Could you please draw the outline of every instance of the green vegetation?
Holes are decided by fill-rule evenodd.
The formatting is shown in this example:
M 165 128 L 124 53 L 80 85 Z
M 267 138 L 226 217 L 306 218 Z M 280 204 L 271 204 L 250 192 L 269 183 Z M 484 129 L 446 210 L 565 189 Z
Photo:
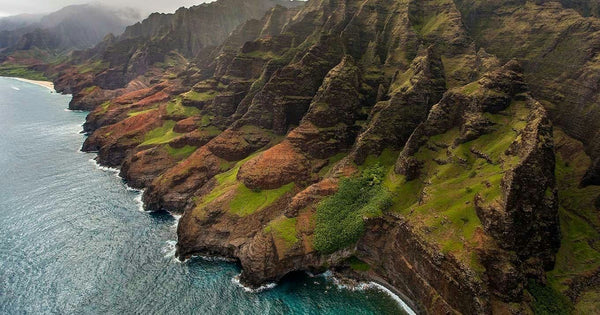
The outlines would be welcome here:
M 572 306 L 569 300 L 564 296 L 557 292 L 551 287 L 540 284 L 535 281 L 530 279 L 528 283 L 527 290 L 533 298 L 533 303 L 532 307 L 535 314 L 544 315 L 552 315 L 571 314 Z
M 149 145 L 153 145 L 167 143 L 182 134 L 172 131 L 176 123 L 177 122 L 169 120 L 164 122 L 162 126 L 154 129 L 146 133 L 144 142 L 139 146 Z
M 157 110 L 157 108 L 149 108 L 151 109 L 147 109 L 138 111 L 131 111 L 126 114 L 130 117 L 133 117 L 150 112 Z
M 394 165 L 397 159 L 399 152 L 391 150 L 388 147 L 381 152 L 380 156 L 372 155 L 367 156 L 367 157 L 362 165 L 358 166 L 359 170 L 363 171 L 368 168 L 380 165 L 387 169 L 388 168 Z
M 295 245 L 299 240 L 297 236 L 296 223 L 297 225 L 297 218 L 289 218 L 282 216 L 270 222 L 264 230 L 267 233 L 272 233 L 275 239 L 275 242 L 282 241 L 280 247 L 277 248 L 281 249 L 285 252 Z
M 290 191 L 295 187 L 294 183 L 287 184 L 276 189 L 268 190 L 252 190 L 248 188 L 242 183 L 240 183 L 233 198 L 229 204 L 230 212 L 239 216 L 245 216 L 261 210 L 270 205 L 281 197 L 281 196 Z
M 178 97 L 173 100 L 167 103 L 166 110 L 167 114 L 173 116 L 182 116 L 189 117 L 197 115 L 201 112 L 200 111 L 199 109 L 194 107 L 184 106 L 182 105 L 182 101 L 180 97 Z
M 448 13 L 441 13 L 437 15 L 432 16 L 425 20 L 422 24 L 415 26 L 415 29 L 423 35 L 426 36 L 433 33 L 442 32 L 446 29 L 449 29 L 443 25 L 449 23 L 449 18 Z
M 230 213 L 240 216 L 246 216 L 266 208 L 286 193 L 293 190 L 295 186 L 293 182 L 276 189 L 266 190 L 254 190 L 247 188 L 244 184 L 237 181 L 237 174 L 240 168 L 245 162 L 257 155 L 256 153 L 238 162 L 235 166 L 229 170 L 215 176 L 217 184 L 210 193 L 204 196 L 200 199 L 196 201 L 196 209 L 200 210 L 213 201 L 222 196 L 228 193 L 234 194 L 228 204 Z
M 376 165 L 364 170 L 360 176 L 352 178 L 342 179 L 338 192 L 320 203 L 317 208 L 314 244 L 317 250 L 324 253 L 330 253 L 348 246 L 356 242 L 364 232 L 364 217 L 373 217 L 380 216 L 385 210 L 391 206 L 391 198 L 388 192 L 382 185 L 384 170 L 382 166 Z
M 246 53 L 243 53 L 238 56 L 243 57 L 247 57 L 265 59 L 273 59 L 279 57 L 277 54 L 271 51 L 263 51 L 257 50 L 255 51 L 250 52 Z
M 197 147 L 193 146 L 187 145 L 181 148 L 174 148 L 167 144 L 164 149 L 172 156 L 179 160 L 186 158 L 196 151 Z
M 95 91 L 95 90 L 99 88 L 100 87 L 94 86 L 90 86 L 85 88 L 81 91 L 85 94 L 89 94 Z
M 214 126 L 208 126 L 206 127 L 200 127 L 199 129 L 200 133 L 209 137 L 214 137 L 218 135 L 223 131 Z
M 319 175 L 321 176 L 325 176 L 333 167 L 334 165 L 348 155 L 345 153 L 341 152 L 343 153 L 339 153 L 333 156 L 328 159 L 328 164 L 319 171 Z
M 198 125 L 201 127 L 207 127 L 211 125 L 212 119 L 214 119 L 214 116 L 207 115 L 203 115 Z
M 455 144 L 460 135 L 459 128 L 454 128 L 443 134 L 431 137 L 426 145 L 422 146 L 414 157 L 422 163 L 421 176 L 417 179 L 408 182 L 404 176 L 395 174 L 393 170 L 389 170 L 382 184 L 392 193 L 394 204 L 391 210 L 402 214 L 424 232 L 423 236 L 434 244 L 439 244 L 442 252 L 451 253 L 474 270 L 483 272 L 483 267 L 472 253 L 465 249 L 473 240 L 474 233 L 481 225 L 473 204 L 475 195 L 479 194 L 486 202 L 492 202 L 501 196 L 500 183 L 505 172 L 517 161 L 515 157 L 505 155 L 506 150 L 517 137 L 517 132 L 524 128 L 528 110 L 523 102 L 515 102 L 502 113 L 486 116 L 496 124 L 494 131 L 469 142 Z M 473 149 L 489 156 L 493 164 L 472 153 Z
M 195 201 L 196 206 L 196 210 L 201 210 L 207 205 L 212 202 L 219 197 L 230 191 L 236 187 L 236 180 L 239 169 L 243 163 L 242 164 L 240 160 L 234 167 L 229 170 L 214 176 L 218 184 L 208 194 L 203 196 Z
M 188 92 L 183 94 L 183 97 L 190 100 L 195 101 L 208 101 L 212 100 L 216 97 L 217 93 L 216 92 L 211 90 L 212 91 L 203 92 L 201 93 L 192 90 Z
M 480 89 L 480 84 L 477 82 L 473 82 L 467 85 L 462 88 L 462 92 L 467 95 L 471 95 L 472 94 L 476 91 Z
M 168 53 L 164 58 L 162 62 L 157 62 L 153 65 L 155 66 L 166 70 L 166 69 L 175 68 L 184 69 L 182 68 L 189 64 L 186 58 L 182 55 L 176 51 L 173 50 Z M 176 77 L 175 73 L 171 73 L 172 77 L 173 78 L 177 78 Z
M 110 101 L 106 101 L 99 106 L 100 109 L 98 111 L 99 114 L 105 114 L 108 110 L 111 105 L 111 103 Z
M 556 158 L 556 178 L 559 191 L 559 214 L 561 229 L 561 246 L 556 256 L 556 263 L 554 269 L 547 274 L 549 287 L 556 292 L 565 292 L 573 283 L 592 274 L 600 268 L 600 248 L 598 241 L 600 237 L 600 219 L 597 214 L 595 203 L 596 198 L 600 195 L 600 186 L 579 187 L 579 182 L 592 161 L 585 153 L 581 143 L 571 138 L 556 126 L 554 135 L 556 143 L 570 149 L 566 151 L 558 150 Z M 582 291 L 574 306 L 574 312 L 580 314 L 598 313 L 598 301 L 600 301 L 600 291 L 594 287 L 588 287 Z
M 101 60 L 97 60 L 97 61 L 90 63 L 85 63 L 77 66 L 77 69 L 79 73 L 83 74 L 91 72 L 100 72 L 103 70 L 107 69 L 110 65 L 108 63 Z
M 49 79 L 41 72 L 30 69 L 28 66 L 19 65 L 1 64 L 0 67 L 0 76 L 12 77 L 16 77 L 28 79 L 33 80 L 48 81 Z
M 366 263 L 359 259 L 355 256 L 351 256 L 353 257 L 348 258 L 347 262 L 350 266 L 351 269 L 355 271 L 366 271 L 370 270 L 371 267 Z

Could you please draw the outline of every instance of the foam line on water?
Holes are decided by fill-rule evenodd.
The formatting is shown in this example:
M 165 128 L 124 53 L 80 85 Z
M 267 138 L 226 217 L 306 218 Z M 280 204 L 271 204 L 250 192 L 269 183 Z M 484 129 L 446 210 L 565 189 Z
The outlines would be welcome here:
M 215 256 L 195 255 L 191 255 L 190 257 L 186 258 L 183 260 L 178 259 L 180 263 L 185 263 L 191 260 L 191 259 L 198 258 L 206 261 L 213 262 L 222 262 L 235 263 L 235 260 L 230 258 L 219 256 Z
M 130 186 L 125 183 L 126 190 L 137 193 L 136 194 L 136 198 L 135 196 L 134 200 L 138 206 L 138 211 L 146 213 L 144 206 L 143 200 L 142 199 L 144 191 L 145 190 L 141 189 L 134 188 Z M 98 169 L 106 172 L 110 172 L 114 174 L 119 178 L 123 178 L 120 175 L 120 171 L 118 168 L 114 168 L 100 165 L 96 160 L 92 158 L 92 159 L 88 160 L 93 163 L 96 167 Z
M 170 258 L 174 259 L 175 257 L 176 249 L 176 245 L 177 241 L 172 240 L 168 240 L 167 239 L 166 244 L 162 249 L 163 255 L 164 253 L 164 258 Z
M 257 288 L 251 288 L 246 286 L 241 283 L 239 279 L 240 275 L 237 275 L 231 279 L 233 283 L 240 287 L 241 288 L 246 292 L 253 293 L 258 293 L 262 292 L 266 290 L 270 290 L 278 285 L 275 283 L 269 283 L 264 285 Z
M 183 215 L 176 214 L 171 212 L 167 212 L 175 219 L 174 225 L 173 223 L 172 228 L 177 228 L 180 220 L 182 216 Z
M 385 293 L 398 303 L 400 306 L 407 314 L 412 315 L 416 315 L 416 312 L 415 312 L 397 295 L 386 287 L 378 283 L 374 282 L 368 282 L 370 283 L 365 283 L 363 284 L 365 289 L 376 289 L 380 291 Z
M 136 198 L 135 196 L 134 200 L 138 206 L 138 211 L 146 213 L 144 206 L 143 200 L 142 199 L 144 191 L 143 189 L 140 189 L 129 186 L 126 182 L 125 184 L 126 190 L 132 192 L 136 193 Z
M 144 204 L 142 199 L 143 195 L 143 193 L 141 192 L 139 192 L 134 199 L 138 206 L 138 211 L 146 213 L 144 212 L 146 212 L 144 208 Z
M 338 288 L 343 289 L 354 291 L 362 291 L 370 289 L 379 291 L 384 293 L 392 298 L 407 314 L 412 315 L 416 315 L 416 312 L 409 307 L 403 299 L 386 287 L 378 283 L 374 282 L 359 282 L 355 285 L 350 285 L 344 284 L 330 273 L 329 275 L 324 276 L 332 279 L 334 283 Z
M 105 166 L 100 165 L 95 159 L 90 159 L 89 161 L 93 163 L 96 167 L 97 169 L 108 172 L 116 173 L 118 177 L 118 175 L 120 171 L 119 169 Z

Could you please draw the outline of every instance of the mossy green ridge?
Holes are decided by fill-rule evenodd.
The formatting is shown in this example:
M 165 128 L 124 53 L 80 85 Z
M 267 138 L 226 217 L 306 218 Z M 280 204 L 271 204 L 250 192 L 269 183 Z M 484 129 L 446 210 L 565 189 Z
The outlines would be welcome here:
M 165 147 L 166 151 L 172 156 L 179 160 L 186 158 L 192 154 L 198 148 L 195 146 L 185 145 L 184 147 L 178 148 L 174 148 L 167 144 Z
M 273 59 L 280 56 L 277 55 L 277 54 L 271 51 L 264 51 L 256 50 L 258 51 L 247 52 L 249 53 L 244 53 L 240 54 L 240 57 L 249 57 L 254 58 L 269 59 Z
M 130 117 L 134 117 L 143 114 L 151 112 L 157 110 L 157 108 L 152 108 L 148 109 L 135 111 L 131 111 L 126 114 Z M 110 104 L 109 102 L 106 106 L 107 109 Z
M 556 176 L 559 189 L 559 199 L 560 203 L 559 212 L 561 228 L 561 246 L 557 254 L 555 267 L 548 275 L 549 289 L 570 297 L 574 308 L 574 313 L 581 314 L 592 314 L 600 311 L 600 292 L 597 287 L 597 283 L 589 282 L 600 269 L 600 220 L 596 204 L 598 196 L 600 196 L 600 187 L 596 186 L 580 187 L 579 182 L 591 163 L 591 159 L 582 151 L 583 146 L 580 142 L 568 136 L 560 129 L 556 127 L 555 136 L 557 144 Z
M 375 165 L 364 170 L 361 175 L 353 178 L 342 179 L 337 193 L 321 202 L 317 207 L 314 243 L 315 249 L 324 253 L 331 253 L 354 244 L 364 232 L 364 218 L 379 216 L 391 206 L 392 200 L 388 192 L 382 185 L 384 174 L 383 166 Z
M 296 226 L 297 222 L 297 218 L 289 218 L 282 216 L 270 222 L 264 230 L 267 233 L 271 233 L 276 240 L 276 241 L 281 240 L 283 246 L 282 250 L 285 252 L 299 241 L 297 234 Z
M 494 131 L 469 142 L 457 143 L 460 132 L 458 127 L 442 134 L 429 138 L 427 144 L 421 147 L 415 156 L 423 164 L 422 175 L 415 180 L 407 181 L 405 176 L 396 174 L 391 169 L 383 182 L 395 198 L 391 210 L 403 215 L 426 231 L 425 236 L 435 244 L 439 244 L 443 252 L 451 253 L 478 271 L 482 268 L 474 261 L 470 253 L 464 249 L 472 240 L 475 230 L 482 227 L 473 203 L 476 193 L 486 200 L 492 201 L 501 196 L 501 181 L 504 174 L 516 161 L 514 157 L 506 155 L 506 150 L 517 137 L 519 131 L 523 129 L 528 112 L 525 102 L 515 102 L 500 114 L 486 114 L 488 118 L 495 123 Z M 484 153 L 491 162 L 474 154 L 472 151 Z
M 341 152 L 343 153 L 339 153 L 333 156 L 328 159 L 328 164 L 319 171 L 319 175 L 322 176 L 326 175 L 333 167 L 334 165 L 348 155 L 346 154 L 348 153 Z
M 177 98 L 167 103 L 166 107 L 166 111 L 167 115 L 174 116 L 182 116 L 189 117 L 199 115 L 200 111 L 198 108 L 187 106 L 182 105 L 182 101 L 180 97 Z
M 98 110 L 98 114 L 105 114 L 108 110 L 111 105 L 111 101 L 105 101 L 100 105 Z
M 192 101 L 207 101 L 211 100 L 215 98 L 217 94 L 215 91 L 199 92 L 197 92 L 192 90 L 183 94 L 183 97 Z
M 239 161 L 231 168 L 215 176 L 216 186 L 207 194 L 200 198 L 196 198 L 195 209 L 201 211 L 204 207 L 218 198 L 227 194 L 232 194 L 232 197 L 228 201 L 226 206 L 230 213 L 243 217 L 264 209 L 276 201 L 285 194 L 293 190 L 295 186 L 293 182 L 275 189 L 265 190 L 253 190 L 248 188 L 242 183 L 237 180 L 237 175 L 241 165 L 249 160 L 257 154 L 253 154 L 243 160 Z M 224 167 L 227 168 L 228 164 Z
M 102 71 L 108 68 L 109 64 L 104 61 L 100 60 L 96 60 L 88 63 L 84 63 L 79 65 L 76 67 L 79 72 L 79 73 L 83 74 L 90 73 L 97 73 Z
M 182 134 L 172 131 L 176 123 L 177 122 L 170 120 L 164 122 L 162 126 L 154 129 L 145 134 L 144 138 L 144 142 L 141 143 L 140 146 L 161 144 L 170 142 L 172 140 L 181 135 Z
M 237 188 L 234 196 L 229 203 L 229 211 L 234 214 L 240 216 L 246 216 L 266 208 L 286 193 L 290 191 L 295 187 L 295 183 L 290 183 L 279 188 L 268 190 L 253 190 L 248 188 L 242 183 L 240 183 Z

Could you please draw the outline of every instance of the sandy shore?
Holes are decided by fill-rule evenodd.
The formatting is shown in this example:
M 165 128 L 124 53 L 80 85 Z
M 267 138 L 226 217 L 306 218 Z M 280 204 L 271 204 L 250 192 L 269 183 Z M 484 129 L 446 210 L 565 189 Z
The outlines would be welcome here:
M 31 80 L 22 78 L 13 78 L 15 79 L 24 82 L 26 82 L 34 84 L 45 87 L 49 89 L 54 92 L 55 91 L 54 86 L 52 82 L 48 81 Z

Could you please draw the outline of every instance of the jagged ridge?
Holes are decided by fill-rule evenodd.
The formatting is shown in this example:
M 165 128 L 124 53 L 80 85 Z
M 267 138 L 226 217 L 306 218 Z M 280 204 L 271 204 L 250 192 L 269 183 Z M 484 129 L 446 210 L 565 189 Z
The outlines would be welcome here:
M 562 89 L 574 77 L 588 76 L 595 59 L 592 48 L 555 79 L 552 68 L 538 71 L 536 65 L 555 62 L 562 57 L 558 44 L 541 51 L 526 48 L 535 41 L 524 39 L 518 51 L 506 51 L 506 42 L 523 38 L 517 27 L 499 41 L 490 41 L 495 26 L 480 22 L 506 9 L 492 2 L 445 1 L 354 1 L 314 0 L 299 8 L 274 7 L 260 20 L 249 20 L 238 27 L 221 45 L 194 59 L 188 45 L 162 46 L 165 50 L 132 77 L 119 75 L 120 82 L 107 75 L 113 70 L 82 71 L 66 65 L 56 84 L 75 89 L 74 105 L 95 107 L 85 126 L 90 133 L 83 150 L 98 151 L 100 163 L 122 167 L 122 174 L 132 186 L 148 188 L 143 196 L 148 210 L 184 211 L 178 230 L 178 255 L 183 258 L 196 253 L 225 255 L 237 258 L 244 269 L 242 280 L 251 285 L 277 280 L 291 271 L 349 267 L 348 259 L 363 259 L 371 268 L 358 274 L 386 282 L 410 298 L 416 308 L 432 313 L 447 312 L 475 313 L 520 312 L 539 307 L 531 298 L 528 279 L 543 282 L 554 265 L 560 239 L 558 216 L 560 212 L 556 179 L 553 131 L 545 107 L 556 117 L 579 97 L 571 93 L 557 100 L 539 83 L 552 78 Z M 343 235 L 362 235 L 349 243 L 332 244 L 333 254 L 314 242 L 318 228 L 331 223 L 316 214 L 323 210 L 322 200 L 359 176 L 369 176 L 366 185 L 387 191 L 389 196 L 376 194 L 340 206 L 353 212 L 339 212 Z M 564 11 L 555 3 L 526 3 L 511 4 L 518 9 L 498 16 L 519 25 L 532 25 L 530 12 L 543 12 L 549 21 L 566 18 L 566 25 L 582 27 L 585 20 L 574 11 Z M 77 57 L 94 63 L 96 51 L 109 51 L 129 39 L 108 38 L 106 43 Z M 136 27 L 129 32 L 143 38 L 145 32 L 160 32 L 161 27 Z M 581 112 L 576 111 L 557 122 L 577 134 L 569 122 Z M 589 19 L 585 33 L 593 41 L 596 20 Z M 168 25 L 160 15 L 153 18 L 157 25 Z M 570 246 L 570 235 L 565 235 L 562 248 Z M 575 303 L 585 288 L 572 295 Z M 594 99 L 598 94 L 585 92 L 587 99 Z M 594 142 L 588 142 L 588 152 L 594 152 Z M 550 39 L 556 30 L 543 31 Z M 139 39 L 144 44 L 158 42 Z

